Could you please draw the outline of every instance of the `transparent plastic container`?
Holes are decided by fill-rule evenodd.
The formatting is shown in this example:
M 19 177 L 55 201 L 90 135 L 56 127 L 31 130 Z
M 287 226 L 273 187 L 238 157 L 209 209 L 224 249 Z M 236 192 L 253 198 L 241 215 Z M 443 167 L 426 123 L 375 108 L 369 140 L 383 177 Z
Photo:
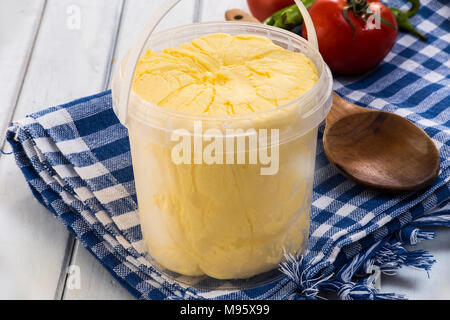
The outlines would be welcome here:
M 129 130 L 133 166 L 142 232 L 151 263 L 164 274 L 186 284 L 202 288 L 236 288 L 251 287 L 273 280 L 279 275 L 278 266 L 286 253 L 302 253 L 306 246 L 309 233 L 311 203 L 318 127 L 326 117 L 331 107 L 332 76 L 317 49 L 317 41 L 311 19 L 301 2 L 297 2 L 304 16 L 311 42 L 284 30 L 269 26 L 249 23 L 224 22 L 202 23 L 174 28 L 152 35 L 156 25 L 179 0 L 171 0 L 154 16 L 136 45 L 130 51 L 115 74 L 112 85 L 114 108 L 120 120 Z M 290 103 L 268 111 L 232 116 L 208 116 L 180 113 L 156 106 L 138 97 L 131 89 L 132 80 L 139 57 L 147 50 L 157 51 L 182 44 L 211 33 L 244 34 L 265 36 L 278 45 L 289 50 L 303 53 L 313 61 L 318 70 L 319 80 L 306 94 Z M 260 174 L 269 165 L 259 162 L 255 164 L 175 164 L 171 151 L 180 143 L 172 139 L 174 132 L 180 129 L 193 139 L 214 138 L 214 132 L 225 134 L 227 129 L 241 129 L 236 134 L 226 134 L 226 139 L 251 138 L 258 135 L 261 129 L 266 129 L 269 135 L 268 144 L 256 146 L 248 143 L 242 148 L 224 151 L 223 158 L 244 156 L 249 159 L 250 153 L 270 150 L 279 154 L 279 170 L 270 174 Z M 277 129 L 279 139 L 274 139 L 271 129 Z M 192 145 L 192 160 L 197 156 Z M 196 128 L 200 125 L 203 131 L 199 134 Z

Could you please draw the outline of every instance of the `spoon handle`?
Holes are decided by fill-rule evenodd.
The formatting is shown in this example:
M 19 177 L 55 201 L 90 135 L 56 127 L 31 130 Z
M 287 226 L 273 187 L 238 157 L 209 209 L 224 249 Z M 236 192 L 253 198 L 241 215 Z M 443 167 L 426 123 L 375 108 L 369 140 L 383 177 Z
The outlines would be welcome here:
M 238 9 L 233 9 L 226 11 L 225 16 L 225 17 L 227 21 L 245 22 L 248 22 L 261 23 L 260 21 L 250 14 L 242 10 Z
M 346 116 L 363 112 L 369 111 L 361 107 L 355 105 L 340 97 L 337 93 L 333 92 L 333 104 L 331 109 L 327 117 L 327 127 L 333 124 Z

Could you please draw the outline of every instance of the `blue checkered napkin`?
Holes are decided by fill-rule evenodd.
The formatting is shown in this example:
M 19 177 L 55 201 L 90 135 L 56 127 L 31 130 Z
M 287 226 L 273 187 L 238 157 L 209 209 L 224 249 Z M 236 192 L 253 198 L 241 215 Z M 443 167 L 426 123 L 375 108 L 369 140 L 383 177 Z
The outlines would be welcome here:
M 123 286 L 137 298 L 146 299 L 187 298 L 268 299 L 283 299 L 291 296 L 298 285 L 287 276 L 270 284 L 254 289 L 230 292 L 219 291 L 205 292 L 182 286 L 158 273 L 144 257 L 145 250 L 140 229 L 127 131 L 118 121 L 112 109 L 110 91 L 39 112 L 11 125 L 7 133 L 7 138 L 13 148 L 16 160 L 36 198 L 54 214 Z M 438 208 L 450 198 L 450 61 L 449 7 L 442 2 L 432 1 L 421 8 L 419 15 L 413 18 L 413 23 L 428 34 L 429 40 L 426 44 L 409 35 L 401 34 L 393 51 L 376 71 L 360 79 L 337 78 L 334 89 L 347 98 L 361 105 L 394 112 L 415 122 L 430 135 L 440 150 L 441 172 L 433 186 L 420 192 L 396 197 L 384 195 L 358 186 L 337 173 L 327 160 L 319 140 L 312 212 L 312 220 L 309 246 L 303 261 L 309 266 L 302 276 L 311 279 L 320 275 L 327 276 L 350 265 L 398 232 L 416 223 L 446 225 L 438 221 L 449 221 L 438 214 L 448 214 L 448 209 L 436 209 L 430 218 L 422 217 L 428 210 Z

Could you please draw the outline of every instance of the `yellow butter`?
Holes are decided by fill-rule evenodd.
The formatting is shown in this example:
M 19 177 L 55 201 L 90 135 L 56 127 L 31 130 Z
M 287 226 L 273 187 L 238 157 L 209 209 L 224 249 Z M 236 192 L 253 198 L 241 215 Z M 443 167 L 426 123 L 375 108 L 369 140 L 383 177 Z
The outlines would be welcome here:
M 312 88 L 318 80 L 316 67 L 304 54 L 291 52 L 276 45 L 267 38 L 247 35 L 235 36 L 224 34 L 212 34 L 182 45 L 175 49 L 166 49 L 159 53 L 149 51 L 139 60 L 132 90 L 142 98 L 158 106 L 181 112 L 198 114 L 229 115 L 242 114 L 272 109 L 296 99 Z
M 316 135 L 315 130 L 279 146 L 279 171 L 276 175 L 264 176 L 260 174 L 261 165 L 206 165 L 176 165 L 171 158 L 171 148 L 167 145 L 155 143 L 146 138 L 160 134 L 157 129 L 146 126 L 138 121 L 131 120 L 130 139 L 141 223 L 144 240 L 151 255 L 160 265 L 172 271 L 189 276 L 207 275 L 219 279 L 247 278 L 277 267 L 286 252 L 301 251 L 308 237 L 310 204 L 312 188 Z M 312 88 L 318 79 L 316 67 L 305 55 L 288 51 L 276 45 L 267 38 L 247 35 L 233 36 L 222 34 L 212 34 L 174 48 L 167 49 L 159 53 L 149 51 L 139 60 L 133 84 L 133 91 L 141 98 L 161 107 L 184 113 L 208 115 L 239 115 L 274 109 L 299 97 Z M 285 117 L 290 119 L 296 115 L 288 112 L 273 114 L 257 118 L 258 126 L 271 128 Z

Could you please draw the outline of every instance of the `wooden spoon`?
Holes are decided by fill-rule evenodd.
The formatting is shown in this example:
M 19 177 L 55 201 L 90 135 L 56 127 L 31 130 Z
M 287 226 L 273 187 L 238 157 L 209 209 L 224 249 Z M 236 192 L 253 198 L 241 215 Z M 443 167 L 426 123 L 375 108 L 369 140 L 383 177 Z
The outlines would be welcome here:
M 439 153 L 435 145 L 426 133 L 408 120 L 392 113 L 365 109 L 348 102 L 334 92 L 333 97 L 333 106 L 327 118 L 323 142 L 325 153 L 332 164 L 345 176 L 363 185 L 387 191 L 411 191 L 423 188 L 431 184 L 437 178 L 440 167 Z
M 326 121 L 326 127 L 323 139 L 324 151 L 331 163 L 346 177 L 360 184 L 381 190 L 394 192 L 418 190 L 430 185 L 437 178 L 440 167 L 439 153 L 434 143 L 425 132 L 406 119 L 394 114 L 386 112 L 366 109 L 355 105 L 345 100 L 333 92 L 333 105 Z M 228 21 L 242 21 L 255 22 L 253 17 L 241 10 L 236 9 L 227 12 L 226 17 Z

